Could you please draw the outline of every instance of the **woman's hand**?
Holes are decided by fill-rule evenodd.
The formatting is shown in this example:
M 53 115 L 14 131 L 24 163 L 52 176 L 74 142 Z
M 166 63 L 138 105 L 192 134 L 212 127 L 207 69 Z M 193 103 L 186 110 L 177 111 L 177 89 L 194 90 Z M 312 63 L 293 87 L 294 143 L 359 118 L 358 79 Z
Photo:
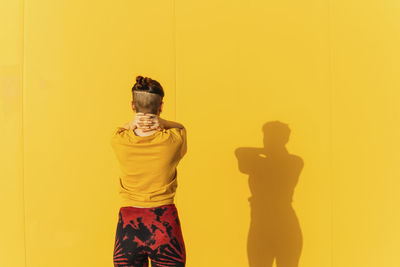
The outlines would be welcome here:
M 181 129 L 185 127 L 181 124 L 173 121 L 171 121 L 166 120 L 154 114 L 142 113 L 136 113 L 135 118 L 133 119 L 127 124 L 123 127 L 130 130 L 140 129 L 142 132 L 146 132 L 150 131 L 167 129 L 172 128 L 179 128 Z
M 145 132 L 157 130 L 162 130 L 163 128 L 162 123 L 159 123 L 163 120 L 156 115 L 152 114 L 138 113 L 136 113 L 136 115 L 134 119 L 130 122 L 131 126 L 131 127 L 135 127 Z

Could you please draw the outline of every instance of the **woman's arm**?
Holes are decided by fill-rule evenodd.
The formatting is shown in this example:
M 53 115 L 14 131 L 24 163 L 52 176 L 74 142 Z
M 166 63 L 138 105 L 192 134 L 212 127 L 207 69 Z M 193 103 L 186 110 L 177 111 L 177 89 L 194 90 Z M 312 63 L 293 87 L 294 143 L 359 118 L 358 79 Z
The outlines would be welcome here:
M 141 130 L 144 131 L 151 131 L 158 128 L 158 127 L 166 129 L 175 128 L 183 129 L 184 127 L 184 125 L 180 124 L 180 123 L 164 119 L 160 118 L 162 117 L 157 116 L 157 121 L 156 125 L 151 126 L 147 129 L 145 128 Z M 136 129 L 137 127 L 137 125 L 135 124 L 139 123 L 140 124 L 142 119 L 139 119 L 135 118 L 123 126 L 123 128 L 128 129 Z
M 184 127 L 183 125 L 177 122 L 167 120 L 163 119 L 160 117 L 158 117 L 158 122 L 161 127 L 165 129 L 174 128 L 178 128 L 183 129 Z

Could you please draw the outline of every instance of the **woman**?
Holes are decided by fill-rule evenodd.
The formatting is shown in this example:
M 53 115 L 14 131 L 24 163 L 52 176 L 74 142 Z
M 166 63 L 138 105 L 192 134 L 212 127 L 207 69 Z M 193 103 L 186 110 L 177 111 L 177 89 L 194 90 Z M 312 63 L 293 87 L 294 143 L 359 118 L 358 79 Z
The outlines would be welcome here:
M 111 145 L 118 161 L 120 168 L 120 194 L 122 201 L 116 233 L 113 258 L 115 266 L 123 266 L 140 267 L 147 266 L 150 257 L 152 267 L 163 266 L 185 266 L 186 258 L 186 252 L 177 209 L 174 203 L 174 198 L 177 186 L 177 165 L 186 153 L 187 148 L 186 133 L 185 127 L 179 123 L 162 119 L 158 116 L 162 110 L 164 92 L 162 87 L 157 81 L 137 75 L 135 84 L 132 89 L 132 109 L 136 114 L 133 120 L 122 127 L 117 127 L 111 139 Z

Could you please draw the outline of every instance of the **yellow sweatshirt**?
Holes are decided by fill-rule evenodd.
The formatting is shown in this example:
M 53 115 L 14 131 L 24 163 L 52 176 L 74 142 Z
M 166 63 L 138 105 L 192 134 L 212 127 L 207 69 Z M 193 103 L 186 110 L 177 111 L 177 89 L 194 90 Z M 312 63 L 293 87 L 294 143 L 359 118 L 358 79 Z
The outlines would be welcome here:
M 165 129 L 148 136 L 138 136 L 131 130 L 126 129 L 122 127 L 117 127 L 112 136 L 110 142 L 120 167 L 120 177 L 119 175 L 120 186 L 121 206 L 129 206 L 152 207 L 174 203 L 174 198 L 177 186 L 177 165 L 186 153 L 187 149 L 186 129 L 175 128 Z

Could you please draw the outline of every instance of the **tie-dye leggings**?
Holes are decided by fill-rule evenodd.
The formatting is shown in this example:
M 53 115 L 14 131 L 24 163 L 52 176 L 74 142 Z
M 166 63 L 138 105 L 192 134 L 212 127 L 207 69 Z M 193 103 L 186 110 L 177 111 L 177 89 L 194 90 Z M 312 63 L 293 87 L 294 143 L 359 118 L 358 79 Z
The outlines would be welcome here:
M 113 258 L 114 266 L 123 267 L 146 267 L 149 265 L 148 258 L 151 258 L 151 267 L 162 267 L 166 266 L 173 267 L 184 267 L 186 260 L 185 246 L 181 229 L 178 213 L 175 204 L 168 204 L 156 207 L 148 208 L 130 207 L 132 206 L 121 207 L 119 211 L 119 218 L 116 232 Z

